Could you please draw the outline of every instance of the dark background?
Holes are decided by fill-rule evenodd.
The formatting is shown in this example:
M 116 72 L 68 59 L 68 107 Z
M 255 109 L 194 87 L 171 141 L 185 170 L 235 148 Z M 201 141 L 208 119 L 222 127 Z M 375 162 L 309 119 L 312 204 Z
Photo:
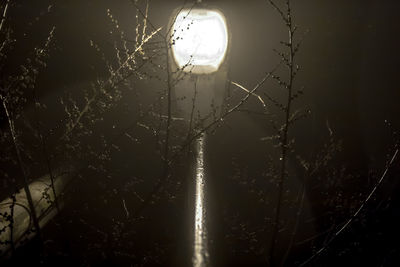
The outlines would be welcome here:
M 370 178 L 370 171 L 380 174 L 395 142 L 392 131 L 400 128 L 399 111 L 400 89 L 398 85 L 400 25 L 398 18 L 400 2 L 393 0 L 380 1 L 376 0 L 298 0 L 293 2 L 294 21 L 299 27 L 299 34 L 306 31 L 297 61 L 302 69 L 295 86 L 305 86 L 305 94 L 296 105 L 311 109 L 311 115 L 295 127 L 291 133 L 298 140 L 299 153 L 306 156 L 323 144 L 328 135 L 327 122 L 338 140 L 343 140 L 343 150 L 334 164 L 344 165 L 355 178 L 343 186 L 342 198 L 350 199 L 357 194 L 367 195 L 377 178 Z M 62 108 L 58 99 L 65 91 L 76 94 L 92 80 L 106 75 L 98 56 L 88 44 L 93 39 L 106 53 L 112 48 L 111 27 L 105 11 L 109 8 L 129 37 L 134 38 L 135 10 L 130 1 L 44 1 L 16 2 L 9 13 L 17 41 L 15 48 L 2 72 L 4 76 L 12 73 L 30 52 L 32 45 L 42 43 L 52 25 L 56 27 L 55 43 L 46 67 L 41 73 L 37 86 L 39 96 L 52 112 L 46 119 L 50 124 L 62 118 Z M 265 263 L 265 256 L 245 240 L 224 238 L 235 225 L 229 214 L 237 214 L 250 227 L 263 223 L 259 213 L 245 189 L 232 179 L 237 169 L 246 169 L 249 176 L 260 179 L 265 166 L 265 158 L 277 152 L 259 139 L 271 134 L 271 128 L 261 117 L 243 113 L 235 113 L 211 136 L 207 145 L 207 154 L 210 171 L 210 230 L 215 240 L 211 253 L 216 265 L 256 265 Z M 399 246 L 396 240 L 399 236 L 398 161 L 395 170 L 390 172 L 372 202 L 363 213 L 364 220 L 356 222 L 315 262 L 316 266 L 396 266 L 399 262 Z M 204 2 L 222 10 L 227 18 L 232 37 L 229 58 L 229 78 L 249 88 L 253 87 L 279 60 L 271 49 L 279 47 L 279 41 L 288 38 L 284 25 L 267 1 L 231 1 L 216 0 Z M 135 229 L 139 233 L 133 242 L 138 264 L 153 265 L 176 262 L 186 266 L 188 256 L 183 256 L 187 243 L 185 221 L 185 204 L 180 203 L 168 208 L 160 206 L 153 207 L 146 216 L 150 218 Z M 89 234 L 82 242 L 78 237 L 88 231 L 85 226 L 72 224 L 66 231 L 71 237 L 59 237 L 56 226 L 50 225 L 46 236 L 58 242 L 55 250 L 65 251 L 64 256 L 55 256 L 55 262 L 67 259 L 66 263 L 124 265 L 129 262 L 95 249 L 89 255 L 86 250 L 92 240 Z M 150 184 L 158 163 L 151 137 L 139 130 L 134 133 L 141 139 L 141 143 L 121 154 L 113 167 L 120 170 L 119 176 L 125 176 L 133 170 Z M 119 106 L 108 115 L 102 132 L 111 135 L 127 126 L 137 117 L 134 106 L 126 113 L 124 107 L 141 103 L 146 105 L 163 85 L 149 81 L 138 81 L 133 83 L 139 93 L 127 93 Z M 331 220 L 325 219 L 324 198 L 337 197 L 333 191 L 327 196 L 311 181 L 307 186 L 307 211 L 314 219 L 311 229 L 305 230 L 304 236 L 322 233 L 331 227 Z M 156 27 L 165 25 L 173 12 L 183 1 L 150 1 L 150 19 Z M 96 215 L 105 213 L 104 217 L 112 217 L 109 210 L 95 211 L 105 208 L 98 204 L 97 192 L 86 183 L 77 184 L 71 195 L 89 195 L 87 202 L 95 208 L 84 215 L 91 221 L 103 221 Z M 289 264 L 297 264 L 312 254 L 308 248 L 299 247 Z M 74 214 L 80 203 L 75 199 L 60 216 L 66 222 Z M 157 260 L 145 262 L 144 257 L 153 258 L 157 246 L 168 247 Z M 123 190 L 123 178 L 116 180 L 116 188 Z M 259 103 L 251 98 L 249 106 L 258 109 Z M 319 247 L 324 240 L 316 238 L 315 247 Z M 180 190 L 181 199 L 189 198 Z M 274 83 L 267 83 L 264 88 L 272 87 Z M 182 169 L 190 163 L 184 161 Z M 21 255 L 33 248 L 28 247 Z M 115 210 L 110 203 L 108 209 Z M 352 208 L 344 207 L 349 213 Z M 2 127 L 6 125 L 3 116 Z

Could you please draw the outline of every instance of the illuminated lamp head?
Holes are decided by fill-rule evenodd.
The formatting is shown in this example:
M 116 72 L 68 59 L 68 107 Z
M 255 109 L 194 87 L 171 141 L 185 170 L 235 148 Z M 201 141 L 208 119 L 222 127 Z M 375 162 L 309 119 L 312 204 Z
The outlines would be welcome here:
M 197 74 L 208 74 L 217 71 L 224 59 L 228 46 L 228 32 L 225 18 L 221 13 L 215 10 L 199 9 L 183 9 L 178 14 L 172 26 L 172 53 L 176 63 L 183 71 L 190 72 Z

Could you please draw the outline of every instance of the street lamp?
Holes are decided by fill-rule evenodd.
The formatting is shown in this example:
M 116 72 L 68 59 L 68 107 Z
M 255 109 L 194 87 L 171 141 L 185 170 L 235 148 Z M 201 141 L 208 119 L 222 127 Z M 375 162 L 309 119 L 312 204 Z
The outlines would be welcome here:
M 222 103 L 224 98 L 227 78 L 227 54 L 229 43 L 228 27 L 224 15 L 218 10 L 198 3 L 196 8 L 182 9 L 175 13 L 171 19 L 171 55 L 173 59 L 171 69 L 176 70 L 178 83 L 174 87 L 174 91 L 181 114 L 190 124 L 190 131 L 194 115 L 200 120 L 199 124 L 204 126 L 212 120 L 211 114 L 218 115 L 221 110 Z M 196 139 L 196 164 L 195 190 L 193 264 L 195 266 L 206 266 L 208 262 L 207 235 L 206 227 L 205 194 L 204 152 L 205 142 L 205 132 Z
M 175 36 L 172 51 L 176 64 L 185 71 L 197 74 L 207 74 L 212 73 L 218 70 L 225 57 L 228 46 L 228 32 L 225 18 L 222 13 L 216 10 L 212 10 L 199 8 L 193 9 L 185 9 L 180 11 L 177 15 L 172 29 Z M 184 67 L 187 65 L 193 66 L 193 68 L 189 67 Z

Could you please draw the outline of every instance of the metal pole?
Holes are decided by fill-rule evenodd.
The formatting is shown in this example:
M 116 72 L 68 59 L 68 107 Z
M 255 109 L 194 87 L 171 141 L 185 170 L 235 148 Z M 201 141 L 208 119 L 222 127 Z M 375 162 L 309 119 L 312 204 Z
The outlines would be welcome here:
M 205 184 L 204 161 L 204 155 L 205 133 L 196 140 L 196 160 L 195 195 L 195 207 L 194 230 L 194 244 L 193 259 L 192 257 L 194 267 L 198 267 L 207 266 L 209 256 L 208 252 L 207 241 L 206 220 L 205 197 Z

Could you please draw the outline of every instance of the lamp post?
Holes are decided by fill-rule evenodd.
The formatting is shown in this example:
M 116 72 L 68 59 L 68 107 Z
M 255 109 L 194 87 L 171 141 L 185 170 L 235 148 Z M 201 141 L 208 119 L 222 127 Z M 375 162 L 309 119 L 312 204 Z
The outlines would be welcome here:
M 180 82 L 174 86 L 174 91 L 181 114 L 189 123 L 189 135 L 195 117 L 198 118 L 200 128 L 215 117 L 220 111 L 224 96 L 227 77 L 227 54 L 229 43 L 229 38 L 226 20 L 223 14 L 217 9 L 199 3 L 191 8 L 177 10 L 171 19 L 171 48 L 170 55 L 175 59 L 170 61 L 172 70 L 178 70 L 176 77 Z M 194 222 L 193 251 L 193 266 L 206 266 L 209 258 L 207 244 L 205 197 L 205 185 L 206 185 L 204 160 L 205 132 L 196 139 L 196 161 Z

